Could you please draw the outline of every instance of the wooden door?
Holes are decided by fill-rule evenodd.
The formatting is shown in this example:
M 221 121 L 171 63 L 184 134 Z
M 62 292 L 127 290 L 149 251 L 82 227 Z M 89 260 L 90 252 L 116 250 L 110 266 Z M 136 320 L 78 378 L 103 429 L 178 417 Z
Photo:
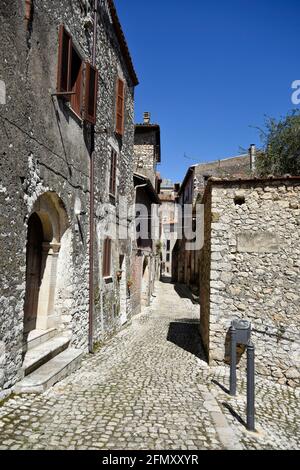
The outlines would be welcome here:
M 37 214 L 34 214 L 29 218 L 26 254 L 26 289 L 24 311 L 24 333 L 28 333 L 36 328 L 37 313 L 38 305 L 39 292 L 41 281 L 42 252 L 43 234 L 42 224 Z

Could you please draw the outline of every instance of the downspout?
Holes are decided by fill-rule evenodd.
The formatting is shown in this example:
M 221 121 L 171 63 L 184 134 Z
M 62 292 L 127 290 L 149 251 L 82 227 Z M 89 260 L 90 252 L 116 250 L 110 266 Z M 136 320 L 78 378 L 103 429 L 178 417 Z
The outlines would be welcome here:
M 90 353 L 94 353 L 94 345 L 93 341 L 94 329 L 94 235 L 95 231 L 94 222 L 94 168 L 95 146 L 95 126 L 91 125 L 91 141 L 90 164 L 90 234 L 89 257 L 89 333 L 88 340 Z M 92 60 L 92 64 L 95 68 L 96 62 L 97 31 L 98 13 L 98 0 L 94 0 L 94 24 L 93 39 Z

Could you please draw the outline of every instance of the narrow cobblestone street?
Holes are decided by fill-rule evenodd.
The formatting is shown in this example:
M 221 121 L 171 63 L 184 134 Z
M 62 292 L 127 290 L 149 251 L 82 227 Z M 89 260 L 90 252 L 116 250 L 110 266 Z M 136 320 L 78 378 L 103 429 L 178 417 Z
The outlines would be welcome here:
M 299 448 L 299 413 L 296 392 L 286 387 L 271 387 L 269 392 L 267 382 L 258 382 L 258 396 L 263 395 L 262 404 L 258 406 L 258 419 L 262 411 L 264 430 L 256 436 L 245 431 L 244 426 L 233 417 L 230 407 L 237 405 L 237 412 L 244 413 L 244 395 L 236 400 L 229 398 L 217 384 L 229 380 L 226 368 L 209 369 L 205 362 L 198 335 L 199 306 L 192 303 L 177 286 L 159 282 L 152 306 L 134 319 L 131 325 L 120 333 L 93 356 L 85 357 L 81 369 L 42 395 L 13 396 L 0 406 L 0 449 L 151 449 L 179 449 Z M 277 400 L 282 396 L 284 401 L 279 409 Z

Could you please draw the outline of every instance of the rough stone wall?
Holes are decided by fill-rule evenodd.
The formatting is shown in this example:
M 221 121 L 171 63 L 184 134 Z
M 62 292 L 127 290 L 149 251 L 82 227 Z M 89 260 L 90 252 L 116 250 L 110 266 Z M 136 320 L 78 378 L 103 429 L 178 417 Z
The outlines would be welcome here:
M 63 279 L 63 266 L 68 267 L 68 279 L 56 294 L 62 319 L 61 326 L 64 331 L 71 331 L 73 344 L 86 350 L 88 342 L 89 205 L 89 170 L 91 131 L 90 125 L 83 123 L 62 100 L 50 96 L 56 89 L 58 45 L 58 28 L 63 22 L 69 31 L 82 58 L 91 62 L 93 32 L 81 1 L 55 0 L 35 0 L 32 21 L 26 31 L 24 20 L 25 2 L 2 0 L 0 7 L 1 37 L 0 60 L 0 78 L 6 85 L 7 105 L 0 105 L 0 139 L 1 143 L 0 176 L 0 250 L 7 254 L 0 259 L 1 284 L 0 299 L 0 388 L 8 388 L 16 382 L 22 362 L 23 313 L 25 289 L 27 223 L 35 202 L 44 192 L 51 191 L 58 195 L 65 209 L 70 228 L 67 241 L 69 248 L 66 258 L 61 260 L 58 267 L 58 279 Z M 95 249 L 95 340 L 102 340 L 110 336 L 120 327 L 119 286 L 115 276 L 121 253 L 127 255 L 127 276 L 131 274 L 131 243 L 114 241 L 112 279 L 110 283 L 104 284 L 102 277 L 102 245 L 101 234 L 109 219 L 118 210 L 119 196 L 112 202 L 108 197 L 110 149 L 112 145 L 118 152 L 118 195 L 124 195 L 131 204 L 133 196 L 132 161 L 134 136 L 133 109 L 134 90 L 104 0 L 101 4 L 98 29 L 97 66 L 99 73 L 98 103 L 95 150 L 95 203 L 97 219 L 98 237 Z M 118 76 L 126 81 L 125 130 L 122 140 L 114 134 L 116 81 Z M 68 296 L 61 302 L 62 290 L 68 290 Z M 128 301 L 128 316 L 132 316 L 132 309 Z
M 204 307 L 201 311 L 204 337 L 207 336 L 207 325 L 209 321 L 209 354 L 211 363 L 223 361 L 228 351 L 228 341 L 225 345 L 225 340 L 232 318 L 248 318 L 253 324 L 253 338 L 256 348 L 256 368 L 258 373 L 272 378 L 280 383 L 287 383 L 293 386 L 300 386 L 300 324 L 299 301 L 300 266 L 300 184 L 299 180 L 288 179 L 280 181 L 255 181 L 242 183 L 211 183 L 211 233 L 207 235 L 204 272 L 206 285 L 210 278 L 210 312 L 208 307 L 207 292 L 204 298 Z M 211 265 L 209 271 L 209 251 L 211 247 Z M 245 353 L 240 360 L 244 367 L 245 361 Z
M 131 227 L 130 214 L 124 216 L 122 209 L 124 202 L 129 209 L 133 202 L 133 165 L 132 161 L 134 138 L 134 88 L 125 63 L 116 35 L 112 29 L 110 16 L 105 2 L 101 2 L 96 53 L 97 58 L 96 63 L 99 73 L 98 103 L 95 142 L 95 197 L 96 219 L 95 268 L 94 288 L 95 292 L 94 329 L 94 340 L 101 343 L 116 333 L 121 326 L 122 309 L 120 303 L 120 284 L 116 274 L 120 267 L 120 257 L 124 256 L 126 264 L 126 284 L 131 274 L 131 243 L 129 232 Z M 116 105 L 116 88 L 117 78 L 123 79 L 125 83 L 125 99 L 124 132 L 122 138 L 115 133 Z M 105 235 L 110 235 L 110 229 L 113 229 L 112 259 L 111 274 L 110 279 L 103 279 L 102 273 L 103 257 L 103 243 Z M 117 152 L 117 166 L 116 197 L 112 198 L 109 193 L 110 163 L 110 157 L 112 148 Z M 128 239 L 122 239 L 119 232 L 120 226 L 128 231 Z M 128 320 L 133 315 L 130 300 L 126 306 Z
M 69 316 L 75 320 L 78 330 L 73 331 L 73 340 L 76 345 L 86 348 L 87 344 L 87 310 L 88 306 L 87 287 L 88 266 L 87 259 L 87 217 L 81 219 L 83 238 L 76 228 L 78 222 L 74 210 L 76 199 L 80 201 L 82 213 L 87 211 L 89 198 L 88 179 L 88 153 L 85 141 L 85 130 L 68 109 L 64 108 L 56 98 L 50 98 L 56 87 L 58 36 L 58 27 L 61 22 L 67 22 L 74 35 L 87 43 L 76 12 L 72 11 L 69 2 L 54 1 L 49 8 L 49 2 L 35 0 L 33 19 L 29 32 L 25 30 L 24 15 L 25 2 L 13 1 L 3 1 L 0 6 L 1 40 L 0 60 L 1 66 L 1 79 L 6 83 L 7 103 L 0 106 L 1 176 L 0 210 L 1 216 L 1 251 L 8 254 L 2 257 L 0 263 L 1 281 L 0 318 L 2 348 L 5 352 L 1 357 L 0 388 L 8 388 L 16 382 L 22 361 L 23 312 L 25 288 L 27 222 L 35 202 L 44 192 L 53 191 L 58 195 L 65 207 L 72 231 L 71 240 L 74 273 L 71 286 L 75 299 L 74 304 L 68 307 Z
M 200 204 L 208 181 L 208 176 L 220 177 L 245 177 L 250 175 L 250 159 L 248 155 L 242 155 L 240 156 L 218 160 L 219 161 L 198 164 L 193 166 L 193 170 L 190 174 L 189 178 L 185 181 L 185 186 L 182 190 L 180 199 L 180 203 L 191 204 L 195 207 L 196 204 Z M 181 243 L 180 246 L 181 253 L 179 257 L 179 263 L 177 270 L 183 271 L 184 275 L 182 281 L 183 282 L 194 290 L 198 284 L 199 276 L 199 267 L 201 254 L 199 250 L 194 251 L 191 256 L 185 256 L 185 243 Z
M 154 188 L 155 187 L 156 169 L 155 153 L 155 149 L 154 145 L 150 144 L 145 144 L 143 145 L 134 145 L 134 156 L 133 160 L 134 166 L 134 171 L 147 177 L 151 182 Z
M 215 177 L 223 178 L 232 177 L 246 177 L 251 174 L 250 165 L 250 159 L 249 155 L 243 155 L 239 156 L 225 159 L 221 159 L 217 161 L 195 165 L 194 176 L 194 201 L 195 203 L 199 195 L 202 196 L 204 192 L 208 176 Z
M 207 357 L 210 362 L 210 303 L 211 299 L 210 292 L 210 282 L 211 260 L 211 224 L 212 220 L 211 215 L 211 193 L 207 192 L 205 196 L 204 205 L 204 242 L 203 247 L 200 252 L 199 268 L 200 266 L 199 279 L 200 283 L 199 288 L 200 314 L 200 332 Z

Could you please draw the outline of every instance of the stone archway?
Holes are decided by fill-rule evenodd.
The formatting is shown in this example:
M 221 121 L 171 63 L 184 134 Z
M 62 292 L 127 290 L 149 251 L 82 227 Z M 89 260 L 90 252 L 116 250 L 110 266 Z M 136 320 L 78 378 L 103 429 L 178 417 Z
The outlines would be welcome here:
M 42 273 L 42 257 L 43 233 L 43 229 L 41 221 L 37 214 L 33 213 L 30 217 L 28 223 L 28 231 L 26 253 L 26 289 L 24 309 L 24 333 L 28 333 L 36 328 L 39 295 Z
M 27 337 L 30 332 L 34 330 L 46 330 L 57 327 L 58 319 L 55 310 L 55 298 L 57 279 L 57 268 L 58 258 L 61 246 L 61 240 L 69 225 L 66 211 L 62 202 L 56 193 L 48 192 L 38 198 L 34 206 L 31 214 L 28 220 L 28 228 L 26 252 L 26 288 L 24 308 L 24 336 Z

